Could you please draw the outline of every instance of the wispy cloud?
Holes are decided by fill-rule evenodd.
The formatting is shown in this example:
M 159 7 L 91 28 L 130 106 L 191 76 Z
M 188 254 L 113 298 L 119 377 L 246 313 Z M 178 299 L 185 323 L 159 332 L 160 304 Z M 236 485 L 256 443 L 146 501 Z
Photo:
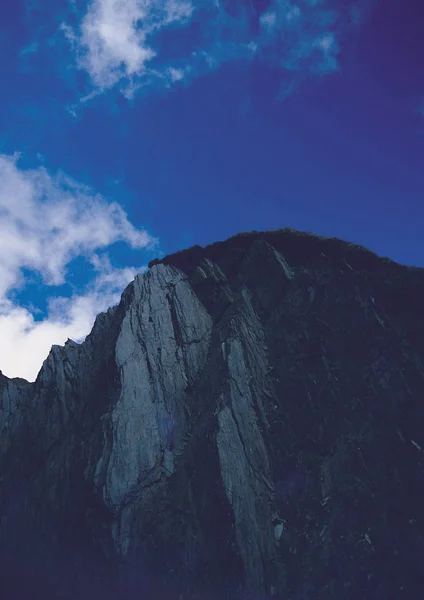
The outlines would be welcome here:
M 131 98 L 142 88 L 152 84 L 171 85 L 178 81 L 186 80 L 214 69 L 224 62 L 260 56 L 264 59 L 276 61 L 284 70 L 321 74 L 336 71 L 339 67 L 339 40 L 347 26 L 360 23 L 362 1 L 333 2 L 329 0 L 272 0 L 261 13 L 257 13 L 250 3 L 235 0 L 230 3 L 219 0 L 90 0 L 76 27 L 63 22 L 61 30 L 68 40 L 76 58 L 76 66 L 88 75 L 92 89 L 82 100 L 83 104 L 96 95 L 117 86 L 126 97 Z M 170 58 L 161 56 L 160 36 L 170 35 L 178 28 L 185 37 L 184 52 L 177 48 Z M 197 28 L 194 36 L 192 26 Z
M 109 203 L 89 188 L 76 182 L 64 174 L 51 175 L 43 166 L 32 170 L 19 168 L 19 156 L 0 155 L 0 340 L 0 367 L 8 376 L 23 376 L 31 380 L 35 377 L 52 344 L 62 344 L 69 337 L 79 342 L 89 332 L 97 313 L 115 303 L 126 284 L 143 268 L 113 268 L 104 252 L 108 246 L 119 241 L 129 244 L 132 248 L 145 249 L 153 247 L 156 241 L 145 230 L 134 228 L 118 203 Z M 23 269 L 39 274 L 50 293 L 48 316 L 43 320 L 35 320 L 33 312 L 13 301 L 14 292 L 24 287 Z M 66 282 L 70 263 L 77 257 L 84 257 L 92 265 L 95 275 L 84 291 L 69 297 L 54 297 L 55 287 Z
M 37 52 L 39 48 L 39 44 L 36 40 L 23 48 L 20 52 L 20 56 L 21 58 L 28 55 L 33 54 Z
M 136 80 L 148 74 L 152 76 L 153 70 L 148 68 L 148 64 L 157 54 L 150 44 L 150 39 L 166 28 L 185 26 L 190 22 L 194 8 L 190 0 L 92 0 L 88 5 L 87 11 L 81 21 L 78 32 L 65 23 L 60 27 L 76 52 L 78 67 L 87 72 L 95 88 L 101 91 L 111 88 L 119 82 L 123 84 L 122 91 L 127 93 Z M 179 80 L 174 76 L 182 71 L 171 66 L 167 68 L 171 81 Z
M 329 2 L 325 0 L 299 0 L 296 4 L 286 0 L 273 0 L 266 12 L 262 13 L 260 19 L 262 30 L 262 46 L 275 51 L 275 56 L 280 66 L 289 71 L 298 71 L 318 73 L 328 73 L 338 70 L 339 66 L 338 58 L 339 50 L 338 37 L 342 35 L 345 13 L 341 10 L 328 9 Z

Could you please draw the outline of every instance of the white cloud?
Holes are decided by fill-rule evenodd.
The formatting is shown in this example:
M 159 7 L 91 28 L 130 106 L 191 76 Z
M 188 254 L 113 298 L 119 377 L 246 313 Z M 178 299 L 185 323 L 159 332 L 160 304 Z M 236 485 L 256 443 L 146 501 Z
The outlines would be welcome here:
M 326 33 L 314 39 L 314 44 L 321 54 L 321 62 L 317 65 L 316 70 L 322 72 L 322 73 L 334 71 L 338 69 L 338 65 L 337 56 L 339 51 L 339 47 L 334 35 L 331 33 Z
M 261 14 L 260 19 L 261 25 L 266 28 L 271 29 L 275 27 L 277 23 L 277 16 L 276 12 L 272 11 L 268 11 Z
M 291 5 L 293 6 L 290 6 L 286 13 L 285 17 L 286 19 L 289 23 L 294 21 L 297 19 L 301 16 L 301 12 L 299 7 L 295 5 Z
M 163 22 L 166 24 L 177 23 L 181 23 L 188 22 L 192 16 L 194 9 L 192 2 L 188 0 L 166 0 L 164 4 L 164 10 L 165 18 L 163 21 L 159 21 L 159 23 Z M 164 3 L 160 2 L 159 6 Z
M 77 32 L 65 23 L 61 29 L 77 53 L 77 66 L 87 72 L 96 90 L 104 91 L 123 81 L 122 91 L 126 96 L 132 97 L 130 89 L 134 87 L 134 80 L 143 76 L 148 71 L 151 76 L 155 71 L 149 68 L 149 62 L 157 55 L 148 38 L 170 26 L 183 26 L 190 22 L 193 11 L 193 4 L 187 0 L 91 0 Z M 163 76 L 169 70 L 165 69 L 161 74 Z
M 178 69 L 171 67 L 170 66 L 169 71 L 169 75 L 172 82 L 180 81 L 180 80 L 184 79 L 185 72 L 184 69 Z
M 50 52 L 59 39 L 66 39 L 65 48 L 70 51 L 71 63 L 66 67 L 77 69 L 87 75 L 87 80 L 75 101 L 64 107 L 76 119 L 82 106 L 96 97 L 114 88 L 130 101 L 139 93 L 155 87 L 169 87 L 181 80 L 188 81 L 216 69 L 228 61 L 251 60 L 253 56 L 279 64 L 282 69 L 306 75 L 328 73 L 339 69 L 339 42 L 347 29 L 361 25 L 377 4 L 377 0 L 348 0 L 336 3 L 332 0 L 270 0 L 265 10 L 258 16 L 253 3 L 242 0 L 79 0 L 67 0 L 67 14 L 55 34 L 44 40 L 36 39 L 21 50 L 21 59 L 33 52 Z M 335 41 L 330 48 L 324 48 L 318 41 L 325 35 L 332 35 Z M 178 40 L 172 48 L 172 36 L 175 29 L 181 30 Z M 58 52 L 58 61 L 64 59 L 62 52 Z
M 265 11 L 259 15 L 260 31 L 254 35 L 252 27 L 254 11 L 242 0 L 231 2 L 231 14 L 225 9 L 228 5 L 220 0 L 90 0 L 76 28 L 64 23 L 61 28 L 75 53 L 77 67 L 88 74 L 92 88 L 78 103 L 83 104 L 100 94 L 116 86 L 127 99 L 133 99 L 137 93 L 151 85 L 172 86 L 176 81 L 186 80 L 215 69 L 221 64 L 232 60 L 249 59 L 253 56 L 267 57 L 278 62 L 283 69 L 305 73 L 326 73 L 337 70 L 339 50 L 338 39 L 346 27 L 347 17 L 352 11 L 362 13 L 361 5 L 355 0 L 349 0 L 336 10 L 332 9 L 330 0 L 272 0 Z M 161 56 L 162 43 L 158 43 L 158 35 L 176 27 L 181 28 L 187 42 L 182 44 L 183 51 L 176 50 L 172 58 Z M 195 46 L 191 46 L 190 26 L 196 16 Z M 78 104 L 68 107 L 69 112 L 77 117 Z
M 80 43 L 86 51 L 81 58 L 81 64 L 85 67 L 93 81 L 94 85 L 101 88 L 107 88 L 116 83 L 124 73 L 128 77 L 142 72 L 146 64 L 155 54 L 153 50 L 147 46 L 145 30 L 137 27 L 138 23 L 146 19 L 148 13 L 142 3 L 136 0 L 129 0 L 120 3 L 115 0 L 96 0 L 90 7 L 81 25 L 81 36 Z
M 34 379 L 52 344 L 62 344 L 69 337 L 77 341 L 83 339 L 89 332 L 97 313 L 116 303 L 124 287 L 144 267 L 116 269 L 112 267 L 106 255 L 99 253 L 115 242 L 122 241 L 137 249 L 152 247 L 156 241 L 146 231 L 135 228 L 128 220 L 127 215 L 117 203 L 109 203 L 86 186 L 80 184 L 63 174 L 52 175 L 43 167 L 31 170 L 19 168 L 19 156 L 0 155 L 0 367 L 6 375 Z M 41 321 L 35 321 L 33 312 L 13 301 L 14 292 L 25 286 L 22 270 L 26 269 L 40 275 L 49 291 L 54 291 L 54 287 L 66 282 L 67 268 L 76 257 L 85 257 L 95 269 L 96 274 L 85 290 L 69 298 L 50 297 L 48 317 Z

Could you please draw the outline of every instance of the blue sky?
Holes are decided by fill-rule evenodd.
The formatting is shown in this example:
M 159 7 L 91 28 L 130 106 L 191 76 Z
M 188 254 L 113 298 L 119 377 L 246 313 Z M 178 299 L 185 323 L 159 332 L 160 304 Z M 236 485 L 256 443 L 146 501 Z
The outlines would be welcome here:
M 51 345 L 70 338 L 81 341 L 91 328 L 95 314 L 116 303 L 123 288 L 152 258 L 195 244 L 208 244 L 242 231 L 289 227 L 353 241 L 404 264 L 424 267 L 424 4 L 418 0 L 17 0 L 0 2 L 0 367 L 6 375 L 34 379 Z

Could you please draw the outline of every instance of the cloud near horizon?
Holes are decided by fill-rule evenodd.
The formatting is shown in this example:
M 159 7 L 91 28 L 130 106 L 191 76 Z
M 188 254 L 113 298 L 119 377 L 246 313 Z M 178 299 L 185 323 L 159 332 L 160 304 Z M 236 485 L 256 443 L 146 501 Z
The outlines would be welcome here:
M 19 166 L 19 155 L 0 155 L 0 340 L 0 369 L 9 377 L 19 376 L 34 380 L 52 345 L 64 343 L 68 337 L 81 342 L 90 331 L 97 314 L 117 303 L 124 288 L 146 266 L 117 268 L 112 266 L 105 251 L 113 243 L 124 242 L 134 249 L 152 249 L 158 242 L 144 230 L 136 228 L 130 223 L 126 214 L 117 203 L 110 203 L 87 187 L 76 182 L 62 172 L 52 176 L 44 167 L 24 169 Z M 23 273 L 24 269 L 41 277 L 49 297 L 47 316 L 41 320 L 35 319 L 37 311 L 20 305 L 15 298 L 17 293 L 26 283 Z M 58 296 L 54 288 L 67 282 L 70 262 L 79 257 L 84 258 L 95 274 L 82 291 L 70 296 Z
M 339 69 L 339 40 L 346 28 L 360 24 L 361 4 L 357 1 L 349 1 L 336 10 L 330 7 L 335 4 L 329 0 L 271 0 L 266 9 L 259 13 L 249 4 L 235 0 L 231 3 L 218 0 L 89 0 L 79 18 L 79 25 L 71 27 L 66 21 L 60 26 L 73 51 L 76 68 L 87 75 L 91 89 L 79 102 L 84 103 L 95 96 L 118 86 L 121 93 L 128 99 L 133 98 L 137 92 L 148 85 L 172 86 L 177 81 L 188 81 L 192 78 L 215 69 L 224 62 L 263 56 L 287 71 L 303 71 L 310 74 L 330 73 Z M 176 49 L 172 59 L 162 57 L 159 40 L 174 34 L 177 29 L 184 33 L 183 51 Z M 192 35 L 192 29 L 195 25 L 201 34 Z

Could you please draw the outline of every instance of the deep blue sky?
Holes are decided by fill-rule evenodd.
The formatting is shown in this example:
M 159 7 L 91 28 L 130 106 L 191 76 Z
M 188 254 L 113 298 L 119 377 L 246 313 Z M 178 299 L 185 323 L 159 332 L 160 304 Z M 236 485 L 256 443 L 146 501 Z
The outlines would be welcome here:
M 298 29 L 274 23 L 274 33 L 263 33 L 266 14 L 288 11 L 287 1 L 223 2 L 219 19 L 205 0 L 189 24 L 161 29 L 149 45 L 158 53 L 150 64 L 162 70 L 171 64 L 183 69 L 190 64 L 191 71 L 168 88 L 147 73 L 136 80 L 144 85 L 129 99 L 121 92 L 125 78 L 103 89 L 84 68 L 74 69 L 82 46 L 75 38 L 91 1 L 1 1 L 0 6 L 0 154 L 22 153 L 19 169 L 45 167 L 50 174 L 62 171 L 110 201 L 118 201 L 135 228 L 144 228 L 160 241 L 155 251 L 133 250 L 124 241 L 107 248 L 113 267 L 139 266 L 160 253 L 169 253 L 193 244 L 205 245 L 245 230 L 290 227 L 359 243 L 374 251 L 404 264 L 424 266 L 424 3 L 418 0 L 342 1 L 325 0 L 292 2 L 305 19 Z M 26 285 L 7 291 L 18 305 L 41 309 L 37 319 L 47 316 L 47 300 L 56 294 L 69 295 L 83 289 L 92 274 L 83 258 L 70 263 L 66 283 L 57 289 L 42 284 L 42 268 L 25 271 Z M 318 55 L 306 50 L 313 40 L 331 33 L 336 63 L 321 69 Z M 212 67 L 195 61 L 191 52 L 207 52 L 215 61 Z M 93 89 L 101 92 L 84 103 L 79 101 Z M 255 51 L 245 50 L 250 39 L 256 41 Z

